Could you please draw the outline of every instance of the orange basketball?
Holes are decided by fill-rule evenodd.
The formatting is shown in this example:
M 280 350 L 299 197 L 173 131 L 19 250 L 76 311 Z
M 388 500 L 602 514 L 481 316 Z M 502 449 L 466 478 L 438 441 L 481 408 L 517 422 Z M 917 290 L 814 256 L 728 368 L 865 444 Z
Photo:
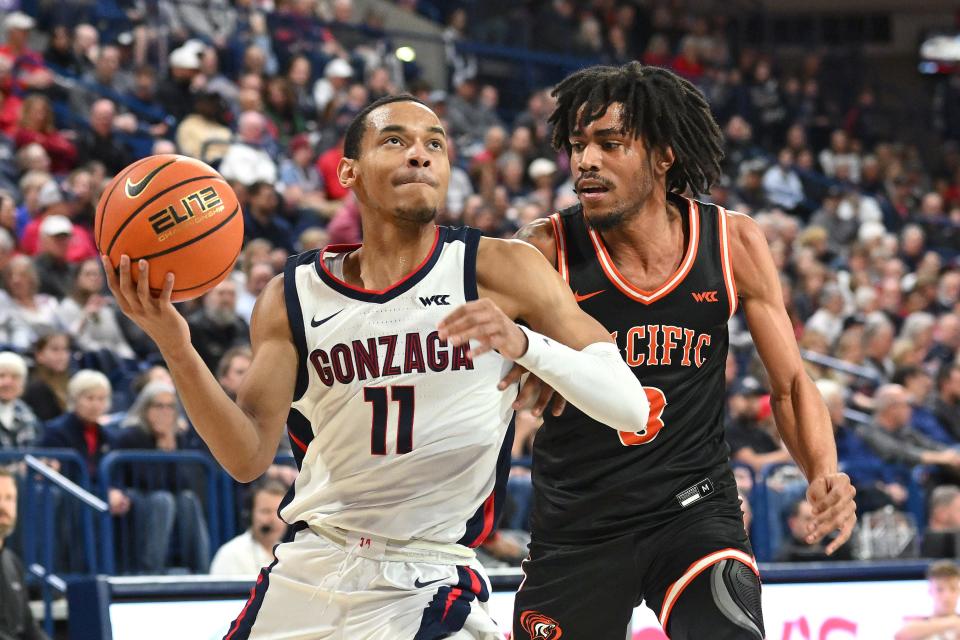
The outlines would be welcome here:
M 145 158 L 130 165 L 118 174 L 103 192 L 97 207 L 94 234 L 100 252 L 106 254 L 114 266 L 118 266 L 122 254 L 130 256 L 134 280 L 137 275 L 137 259 L 148 260 L 150 286 L 153 293 L 160 294 L 167 271 L 175 274 L 172 300 L 181 301 L 197 297 L 214 287 L 228 276 L 242 248 L 244 224 L 236 194 L 218 173 L 203 162 L 180 155 L 163 154 Z

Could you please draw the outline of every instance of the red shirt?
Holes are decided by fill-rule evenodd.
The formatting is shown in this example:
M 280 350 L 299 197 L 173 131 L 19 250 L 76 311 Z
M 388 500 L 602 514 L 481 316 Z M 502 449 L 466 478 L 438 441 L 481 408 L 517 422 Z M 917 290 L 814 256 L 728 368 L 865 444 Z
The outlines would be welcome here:
M 318 172 L 323 177 L 327 198 L 334 200 L 341 200 L 348 194 L 349 190 L 340 184 L 337 172 L 338 165 L 343 156 L 343 151 L 341 146 L 336 146 L 321 154 L 315 165 Z
M 84 423 L 83 428 L 84 439 L 87 447 L 88 456 L 92 458 L 97 453 L 100 436 L 100 429 L 98 424 L 94 423 Z

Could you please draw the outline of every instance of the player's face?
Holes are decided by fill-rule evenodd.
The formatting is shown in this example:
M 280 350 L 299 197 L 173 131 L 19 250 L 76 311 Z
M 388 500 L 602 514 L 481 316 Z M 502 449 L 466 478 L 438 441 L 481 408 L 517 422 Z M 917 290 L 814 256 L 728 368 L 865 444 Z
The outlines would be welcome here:
M 957 604 L 960 597 L 960 579 L 952 578 L 935 578 L 929 581 L 929 593 L 933 599 L 934 615 L 941 615 L 952 614 L 956 612 Z
M 654 158 L 648 151 L 643 141 L 625 130 L 621 103 L 615 103 L 610 105 L 602 117 L 572 131 L 570 139 L 571 151 L 571 168 L 575 188 L 587 219 L 591 226 L 599 230 L 612 229 L 639 213 L 643 204 L 650 196 L 655 185 Z
M 380 107 L 369 113 L 359 158 L 353 161 L 345 160 L 353 166 L 347 170 L 349 186 L 353 188 L 360 202 L 375 210 L 389 212 L 398 220 L 419 224 L 424 224 L 433 220 L 445 199 L 450 170 L 446 146 L 446 135 L 436 115 L 429 108 L 414 102 L 396 102 Z

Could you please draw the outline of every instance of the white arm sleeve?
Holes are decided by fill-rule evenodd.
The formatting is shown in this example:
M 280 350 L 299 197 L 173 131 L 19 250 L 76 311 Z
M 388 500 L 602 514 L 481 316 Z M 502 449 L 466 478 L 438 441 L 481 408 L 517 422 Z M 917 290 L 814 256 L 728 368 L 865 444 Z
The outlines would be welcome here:
M 645 431 L 649 414 L 649 402 L 641 384 L 622 358 L 616 344 L 603 342 L 593 343 L 578 351 L 521 326 L 528 339 L 527 352 L 515 361 L 527 369 L 590 417 L 618 431 L 636 432 Z

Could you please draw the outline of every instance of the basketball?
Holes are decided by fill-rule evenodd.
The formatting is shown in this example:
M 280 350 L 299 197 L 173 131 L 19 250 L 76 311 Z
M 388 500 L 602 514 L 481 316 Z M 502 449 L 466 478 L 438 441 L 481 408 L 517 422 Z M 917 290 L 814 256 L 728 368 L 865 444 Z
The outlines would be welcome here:
M 173 272 L 175 277 L 172 301 L 182 301 L 197 297 L 216 286 L 229 274 L 241 250 L 244 230 L 243 218 L 236 195 L 227 182 L 212 168 L 199 160 L 173 154 L 163 154 L 148 157 L 129 165 L 116 176 L 105 189 L 96 209 L 94 236 L 99 251 L 108 256 L 113 266 L 118 266 L 122 255 L 130 256 L 134 281 L 138 274 L 135 264 L 141 259 L 148 260 L 150 287 L 154 294 L 160 294 L 166 273 Z

